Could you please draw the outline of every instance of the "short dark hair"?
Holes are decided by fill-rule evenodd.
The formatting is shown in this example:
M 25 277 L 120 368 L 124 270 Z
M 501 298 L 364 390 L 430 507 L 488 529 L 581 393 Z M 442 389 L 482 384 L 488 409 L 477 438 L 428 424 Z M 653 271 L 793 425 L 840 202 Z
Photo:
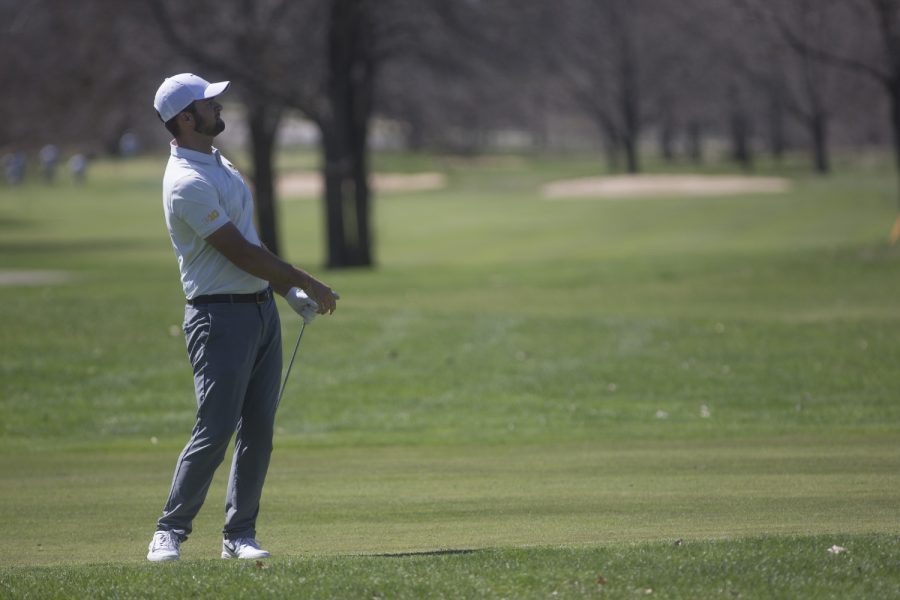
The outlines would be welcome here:
M 196 108 L 192 102 L 168 121 L 164 121 L 165 128 L 176 138 L 179 134 L 179 127 L 177 123 L 177 117 L 182 112 L 189 112 L 196 115 Z M 157 113 L 162 122 L 162 116 Z

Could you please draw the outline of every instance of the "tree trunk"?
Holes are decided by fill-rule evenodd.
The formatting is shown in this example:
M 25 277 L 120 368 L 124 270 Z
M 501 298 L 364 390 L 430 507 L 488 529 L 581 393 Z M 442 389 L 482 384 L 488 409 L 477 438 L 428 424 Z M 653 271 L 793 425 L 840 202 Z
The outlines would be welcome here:
M 661 156 L 666 163 L 673 163 L 676 158 L 675 144 L 676 138 L 675 126 L 670 118 L 665 117 L 660 126 L 659 136 L 660 152 Z
M 346 179 L 346 162 L 343 157 L 345 153 L 340 142 L 339 137 L 331 127 L 323 126 L 321 129 L 324 158 L 322 173 L 324 184 L 324 194 L 326 225 L 327 267 L 332 268 L 338 268 L 349 264 L 344 217 L 345 210 L 344 189 L 343 183 Z
M 406 149 L 416 153 L 424 151 L 426 146 L 425 137 L 425 125 L 424 120 L 415 106 L 410 105 L 406 109 L 405 119 L 407 127 L 406 142 Z
M 324 168 L 327 244 L 327 267 L 332 268 L 372 266 L 370 223 L 370 197 L 367 154 L 368 124 L 371 114 L 374 83 L 374 56 L 365 0 L 333 0 L 329 36 L 329 82 L 328 89 L 329 115 L 320 123 L 325 157 Z
M 770 151 L 774 160 L 778 163 L 782 163 L 787 147 L 787 143 L 785 127 L 784 104 L 782 96 L 782 92 L 776 84 L 769 92 L 768 122 L 769 128 L 769 139 Z
M 732 114 L 730 120 L 730 128 L 732 139 L 732 154 L 733 160 L 746 170 L 752 169 L 753 165 L 753 158 L 750 143 L 750 129 L 747 117 L 740 111 L 735 110 Z
M 636 66 L 630 55 L 630 48 L 622 65 L 621 82 L 622 86 L 621 107 L 623 118 L 623 129 L 622 142 L 625 153 L 627 173 L 636 174 L 641 171 L 639 151 L 640 122 L 638 90 L 635 71 Z
M 703 163 L 703 129 L 701 124 L 697 121 L 691 121 L 688 126 L 688 155 L 694 164 L 699 165 Z
M 636 174 L 640 172 L 640 163 L 638 141 L 633 134 L 627 134 L 623 140 L 626 160 L 626 169 L 629 174 Z
M 732 159 L 747 171 L 753 168 L 753 160 L 750 142 L 750 123 L 739 97 L 739 92 L 736 86 L 730 86 L 728 93 L 730 110 L 729 119 L 729 127 L 732 144 Z
M 261 241 L 272 252 L 280 256 L 280 248 L 278 238 L 274 163 L 275 145 L 281 113 L 280 109 L 263 103 L 255 103 L 251 101 L 248 105 L 248 114 L 247 121 L 250 134 L 253 169 L 252 179 L 255 190 L 256 213 Z
M 371 192 L 368 180 L 367 147 L 367 135 L 363 135 L 362 139 L 356 140 L 352 149 L 354 158 L 352 176 L 354 184 L 354 194 L 353 198 L 354 214 L 353 224 L 355 228 L 354 240 L 355 244 L 350 262 L 351 266 L 371 266 L 373 262 L 372 253 L 370 213 L 371 209 Z
M 620 168 L 619 153 L 619 146 L 616 140 L 611 135 L 606 135 L 603 139 L 604 152 L 606 157 L 607 168 L 610 173 L 614 173 L 618 172 Z
M 900 74 L 889 79 L 888 91 L 890 96 L 891 108 L 892 129 L 894 146 L 894 157 L 898 178 L 900 178 Z M 898 195 L 898 207 L 900 207 L 900 195 Z M 900 223 L 900 216 L 898 216 L 898 223 Z
M 618 132 L 615 125 L 611 119 L 600 110 L 595 110 L 595 118 L 603 132 L 602 141 L 607 162 L 607 168 L 610 173 L 615 173 L 619 171 L 620 167 L 620 157 L 619 153 L 622 145 L 621 137 Z
M 816 112 L 810 120 L 810 130 L 812 135 L 814 167 L 817 173 L 824 175 L 830 173 L 830 160 L 828 150 L 828 125 L 827 118 L 823 113 Z
M 625 152 L 627 172 L 635 174 L 640 171 L 639 140 L 641 125 L 639 88 L 637 71 L 638 67 L 634 37 L 633 24 L 630 19 L 635 17 L 625 11 L 635 11 L 633 6 L 614 4 L 614 8 L 610 13 L 613 26 L 617 31 L 619 51 L 618 66 L 620 93 L 619 101 L 622 118 L 622 141 Z
M 370 194 L 366 158 L 367 152 L 357 144 L 352 145 L 334 130 L 342 127 L 325 127 L 322 132 L 322 136 L 325 158 L 323 171 L 327 242 L 327 268 L 340 268 L 372 265 L 370 222 Z

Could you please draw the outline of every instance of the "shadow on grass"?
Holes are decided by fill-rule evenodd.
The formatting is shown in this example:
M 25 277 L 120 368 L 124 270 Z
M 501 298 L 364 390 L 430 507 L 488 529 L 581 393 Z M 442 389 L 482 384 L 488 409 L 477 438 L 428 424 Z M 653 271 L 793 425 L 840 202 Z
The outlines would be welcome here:
M 421 551 L 403 552 L 395 553 L 375 554 L 376 557 L 391 558 L 420 557 L 456 555 L 462 555 L 473 554 L 480 551 L 477 549 L 440 549 L 442 550 Z
M 0 229 L 19 230 L 26 228 L 34 228 L 36 222 L 28 220 L 12 217 L 4 216 L 0 216 Z

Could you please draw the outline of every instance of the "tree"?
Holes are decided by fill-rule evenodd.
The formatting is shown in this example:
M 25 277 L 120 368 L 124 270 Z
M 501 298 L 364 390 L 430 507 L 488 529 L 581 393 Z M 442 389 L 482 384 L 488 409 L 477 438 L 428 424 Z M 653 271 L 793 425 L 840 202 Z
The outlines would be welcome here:
M 87 0 L 77 3 L 58 0 L 19 2 L 0 1 L 0 78 L 7 87 L 0 98 L 0 106 L 7 117 L 0 125 L 0 145 L 12 145 L 28 149 L 48 143 L 76 146 L 82 149 L 116 149 L 120 136 L 127 130 L 141 128 L 135 107 L 149 104 L 143 84 L 144 76 L 151 64 L 165 59 L 165 50 L 147 54 L 134 40 L 139 39 L 151 47 L 161 46 L 152 33 L 141 26 L 147 17 L 136 7 L 123 8 L 123 4 L 114 0 Z
M 382 31 L 399 11 L 392 6 L 401 1 L 331 0 L 327 3 L 310 0 L 240 0 L 194 3 L 189 6 L 169 0 L 148 0 L 166 37 L 193 62 L 234 81 L 247 108 L 254 160 L 254 177 L 261 220 L 261 238 L 271 250 L 277 252 L 273 156 L 275 135 L 280 116 L 285 109 L 297 109 L 317 125 L 321 133 L 328 268 L 372 265 L 371 196 L 368 181 L 368 128 L 372 113 L 374 83 L 379 62 L 387 55 L 380 44 Z M 207 20 L 194 18 L 196 14 L 211 15 Z
M 776 32 L 756 29 L 759 38 L 763 41 L 767 60 L 744 61 L 739 67 L 744 74 L 763 88 L 770 99 L 771 114 L 785 111 L 808 131 L 814 168 L 820 175 L 830 172 L 829 143 L 829 126 L 833 116 L 832 104 L 841 96 L 837 88 L 841 83 L 835 71 L 804 52 L 794 52 Z M 836 46 L 843 42 L 838 32 L 841 24 L 830 22 L 820 3 L 809 0 L 789 0 L 781 5 L 780 9 L 784 19 L 791 22 L 797 33 L 807 43 L 818 46 Z M 773 118 L 773 138 L 777 142 L 780 133 L 778 118 Z
M 371 232 L 371 195 L 368 180 L 368 128 L 372 113 L 376 67 L 376 39 L 373 2 L 365 0 L 332 0 L 328 28 L 328 77 L 326 89 L 327 101 L 317 113 L 308 112 L 321 129 L 325 163 L 324 172 L 328 235 L 328 267 L 370 266 L 373 262 Z
M 574 100 L 603 133 L 609 162 L 612 168 L 617 168 L 619 152 L 624 150 L 627 170 L 633 173 L 640 170 L 638 143 L 641 127 L 640 89 L 638 71 L 641 65 L 636 37 L 636 6 L 621 0 L 596 1 L 570 0 L 561 6 L 557 16 L 559 46 L 550 54 L 549 59 L 555 68 L 566 77 Z
M 857 34 L 852 45 L 835 45 L 833 39 L 810 39 L 796 23 L 785 17 L 783 13 L 758 0 L 741 0 L 744 5 L 772 25 L 790 47 L 800 56 L 871 79 L 879 85 L 889 98 L 891 127 L 893 136 L 895 167 L 900 178 L 900 0 L 847 0 L 840 2 L 825 0 L 816 3 L 815 10 L 821 11 L 822 17 L 830 22 L 840 24 L 843 29 Z M 898 216 L 891 233 L 892 244 L 900 238 L 900 216 Z
M 489 129 L 517 126 L 524 128 L 530 126 L 526 105 L 529 68 L 533 54 L 530 50 L 543 39 L 529 28 L 528 18 L 535 5 L 518 3 L 511 0 L 448 2 L 444 0 L 420 0 L 410 4 L 402 40 L 395 44 L 391 60 L 385 63 L 377 96 L 377 109 L 381 115 L 407 124 L 409 145 L 419 149 L 427 147 L 469 154 L 479 152 L 489 140 Z
M 649 0 L 640 3 L 623 0 L 567 0 L 560 4 L 556 13 L 555 42 L 549 51 L 554 70 L 566 79 L 566 88 L 575 102 L 603 133 L 611 168 L 617 168 L 620 155 L 624 156 L 626 171 L 635 173 L 641 170 L 640 142 L 643 132 L 656 119 L 661 128 L 672 128 L 677 117 L 673 109 L 679 78 L 683 76 L 685 67 L 684 49 L 665 16 L 665 3 Z

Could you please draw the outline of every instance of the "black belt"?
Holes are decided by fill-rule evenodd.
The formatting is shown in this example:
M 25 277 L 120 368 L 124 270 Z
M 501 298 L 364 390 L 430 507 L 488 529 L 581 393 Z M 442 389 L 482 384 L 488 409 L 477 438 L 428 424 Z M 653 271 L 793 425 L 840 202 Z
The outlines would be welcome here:
M 225 294 L 203 295 L 190 299 L 185 300 L 187 304 L 192 306 L 216 303 L 252 303 L 261 304 L 266 302 L 274 296 L 271 288 L 267 288 L 257 293 L 239 294 Z

